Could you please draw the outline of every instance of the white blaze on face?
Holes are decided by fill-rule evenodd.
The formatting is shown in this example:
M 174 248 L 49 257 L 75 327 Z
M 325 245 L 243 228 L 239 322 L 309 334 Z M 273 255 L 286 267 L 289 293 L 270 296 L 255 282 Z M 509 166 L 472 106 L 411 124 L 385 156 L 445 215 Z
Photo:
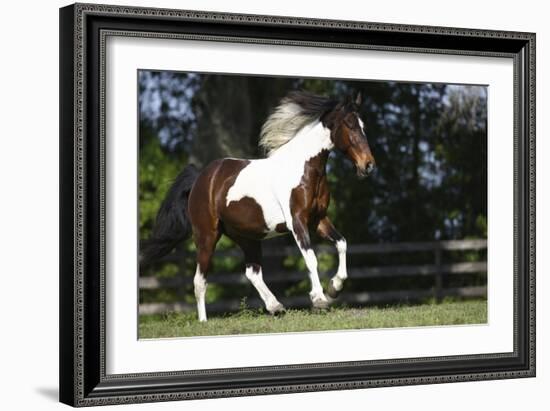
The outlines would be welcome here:
M 265 159 L 253 160 L 240 172 L 233 185 L 228 191 L 226 199 L 227 206 L 233 201 L 238 201 L 245 197 L 253 198 L 261 208 L 269 232 L 274 232 L 277 225 L 281 223 L 286 223 L 288 229 L 292 230 L 292 222 L 290 216 L 290 196 L 292 189 L 298 186 L 304 173 L 304 163 L 324 150 L 330 150 L 333 146 L 330 137 L 330 130 L 324 127 L 321 122 L 317 121 L 300 130 L 294 138 L 278 149 L 269 157 Z
M 366 136 L 365 128 L 364 123 L 358 115 L 357 118 L 361 128 L 361 130 L 364 136 Z

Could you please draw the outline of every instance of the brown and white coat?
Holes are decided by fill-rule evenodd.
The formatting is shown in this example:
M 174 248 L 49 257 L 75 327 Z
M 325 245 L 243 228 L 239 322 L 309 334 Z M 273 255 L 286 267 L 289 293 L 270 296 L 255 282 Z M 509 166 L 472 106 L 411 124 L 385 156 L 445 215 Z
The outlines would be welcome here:
M 194 281 L 199 321 L 206 321 L 205 293 L 206 289 L 206 276 L 217 241 L 223 233 L 234 240 L 244 251 L 247 277 L 256 288 L 268 311 L 274 314 L 285 309 L 269 289 L 263 280 L 261 262 L 261 239 L 291 232 L 305 260 L 311 284 L 310 297 L 314 307 L 325 308 L 330 303 L 323 291 L 319 278 L 316 258 L 310 239 L 310 230 L 314 230 L 323 238 L 335 244 L 339 257 L 339 266 L 326 291 L 331 299 L 337 296 L 347 276 L 346 263 L 346 241 L 334 227 L 327 215 L 330 197 L 326 174 L 326 165 L 330 150 L 339 149 L 355 164 L 358 176 L 364 177 L 374 169 L 374 162 L 357 109 L 360 101 L 335 102 L 326 98 L 296 91 L 285 98 L 272 114 L 263 127 L 260 143 L 268 152 L 268 157 L 254 160 L 227 158 L 214 161 L 198 174 L 188 194 L 185 217 L 189 219 L 197 249 L 197 265 Z

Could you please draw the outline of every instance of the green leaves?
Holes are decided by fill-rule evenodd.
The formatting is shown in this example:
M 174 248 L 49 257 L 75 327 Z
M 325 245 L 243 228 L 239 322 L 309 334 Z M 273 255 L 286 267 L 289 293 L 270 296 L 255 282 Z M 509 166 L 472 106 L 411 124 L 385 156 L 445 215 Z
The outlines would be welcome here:
M 177 155 L 171 155 L 162 147 L 159 138 L 149 130 L 142 128 L 140 137 L 139 170 L 139 214 L 140 234 L 141 238 L 146 238 L 149 234 L 161 203 L 166 193 L 174 179 L 186 163 L 183 159 L 186 157 L 184 153 Z
M 340 98 L 361 92 L 364 100 L 359 113 L 365 124 L 366 135 L 377 162 L 377 170 L 366 180 L 357 180 L 352 164 L 340 153 L 331 154 L 328 165 L 328 179 L 331 195 L 328 215 L 350 245 L 377 242 L 418 241 L 487 237 L 487 93 L 485 87 L 441 84 L 287 78 L 140 71 L 139 229 L 142 240 L 148 237 L 161 203 L 172 181 L 186 164 L 191 163 L 203 167 L 211 160 L 227 156 L 254 158 L 261 156 L 257 144 L 262 124 L 279 99 L 295 88 Z M 180 247 L 190 255 L 181 262 L 157 265 L 144 274 L 168 277 L 178 275 L 191 276 L 194 272 L 194 243 L 190 239 Z M 212 268 L 214 272 L 245 272 L 242 258 L 238 254 L 214 258 Z M 266 262 L 268 271 L 307 271 L 302 257 L 290 257 Z M 209 287 L 208 302 L 253 291 L 249 286 Z M 337 263 L 335 255 L 319 254 L 319 271 L 334 271 Z M 306 279 L 296 284 L 284 284 L 287 295 L 307 293 L 309 285 Z M 350 266 L 365 266 L 388 261 L 376 261 L 376 256 L 366 255 L 349 260 Z M 291 236 L 266 241 L 265 246 L 294 245 Z M 232 241 L 223 235 L 218 244 L 217 250 L 237 249 Z M 181 300 L 181 295 L 174 293 L 169 296 L 162 294 L 159 298 Z M 361 284 L 351 282 L 345 286 L 351 291 L 361 288 Z

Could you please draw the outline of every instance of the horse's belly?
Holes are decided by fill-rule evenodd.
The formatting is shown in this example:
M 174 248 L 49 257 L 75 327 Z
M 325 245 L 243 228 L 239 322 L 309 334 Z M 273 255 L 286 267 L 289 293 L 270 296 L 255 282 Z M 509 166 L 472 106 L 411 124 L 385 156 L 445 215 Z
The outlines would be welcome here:
M 263 204 L 253 197 L 245 196 L 238 200 L 232 201 L 226 206 L 220 217 L 226 232 L 230 235 L 242 236 L 260 239 L 277 235 L 282 233 L 283 227 L 286 227 L 282 213 L 272 206 Z

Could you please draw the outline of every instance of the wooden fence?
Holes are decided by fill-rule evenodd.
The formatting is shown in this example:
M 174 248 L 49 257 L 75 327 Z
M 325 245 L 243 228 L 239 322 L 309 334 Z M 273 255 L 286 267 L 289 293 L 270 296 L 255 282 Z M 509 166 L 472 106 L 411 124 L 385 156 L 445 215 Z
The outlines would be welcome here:
M 444 277 L 448 275 L 456 275 L 487 272 L 487 261 L 442 263 L 442 253 L 448 251 L 483 250 L 487 248 L 487 240 L 478 240 L 459 240 L 426 242 L 375 244 L 360 244 L 348 246 L 348 255 L 428 252 L 433 253 L 433 263 L 416 265 L 390 265 L 358 268 L 354 267 L 348 268 L 348 278 L 353 279 L 365 279 L 416 276 L 433 276 L 435 280 L 433 288 L 409 290 L 393 290 L 373 292 L 345 292 L 345 288 L 337 301 L 352 305 L 376 304 L 397 301 L 415 301 L 432 297 L 438 300 L 446 296 L 463 297 L 486 297 L 487 285 L 449 288 L 444 288 Z M 139 277 L 139 290 L 144 290 L 185 287 L 193 283 L 193 276 L 181 276 L 172 278 Z M 183 312 L 195 310 L 195 304 L 179 303 L 144 303 L 139 306 L 139 314 L 154 314 L 174 311 Z M 307 277 L 307 272 L 288 272 L 264 273 L 264 279 L 267 284 L 297 282 Z M 237 273 L 212 274 L 208 276 L 209 283 L 224 284 L 250 284 L 242 271 Z M 240 299 L 219 301 L 209 304 L 207 308 L 209 312 L 226 312 L 237 311 L 240 306 Z M 280 247 L 278 248 L 266 248 L 263 253 L 264 257 L 285 257 L 291 255 L 300 255 L 297 247 Z M 286 307 L 306 307 L 310 305 L 309 296 L 277 297 Z M 318 246 L 315 252 L 335 254 L 334 247 L 326 246 Z M 247 306 L 254 308 L 264 306 L 259 298 L 247 300 Z M 236 250 L 216 252 L 217 256 L 241 256 L 240 252 Z M 175 261 L 182 259 L 181 255 L 173 255 L 166 258 Z M 320 272 L 320 278 L 327 277 L 335 273 Z

